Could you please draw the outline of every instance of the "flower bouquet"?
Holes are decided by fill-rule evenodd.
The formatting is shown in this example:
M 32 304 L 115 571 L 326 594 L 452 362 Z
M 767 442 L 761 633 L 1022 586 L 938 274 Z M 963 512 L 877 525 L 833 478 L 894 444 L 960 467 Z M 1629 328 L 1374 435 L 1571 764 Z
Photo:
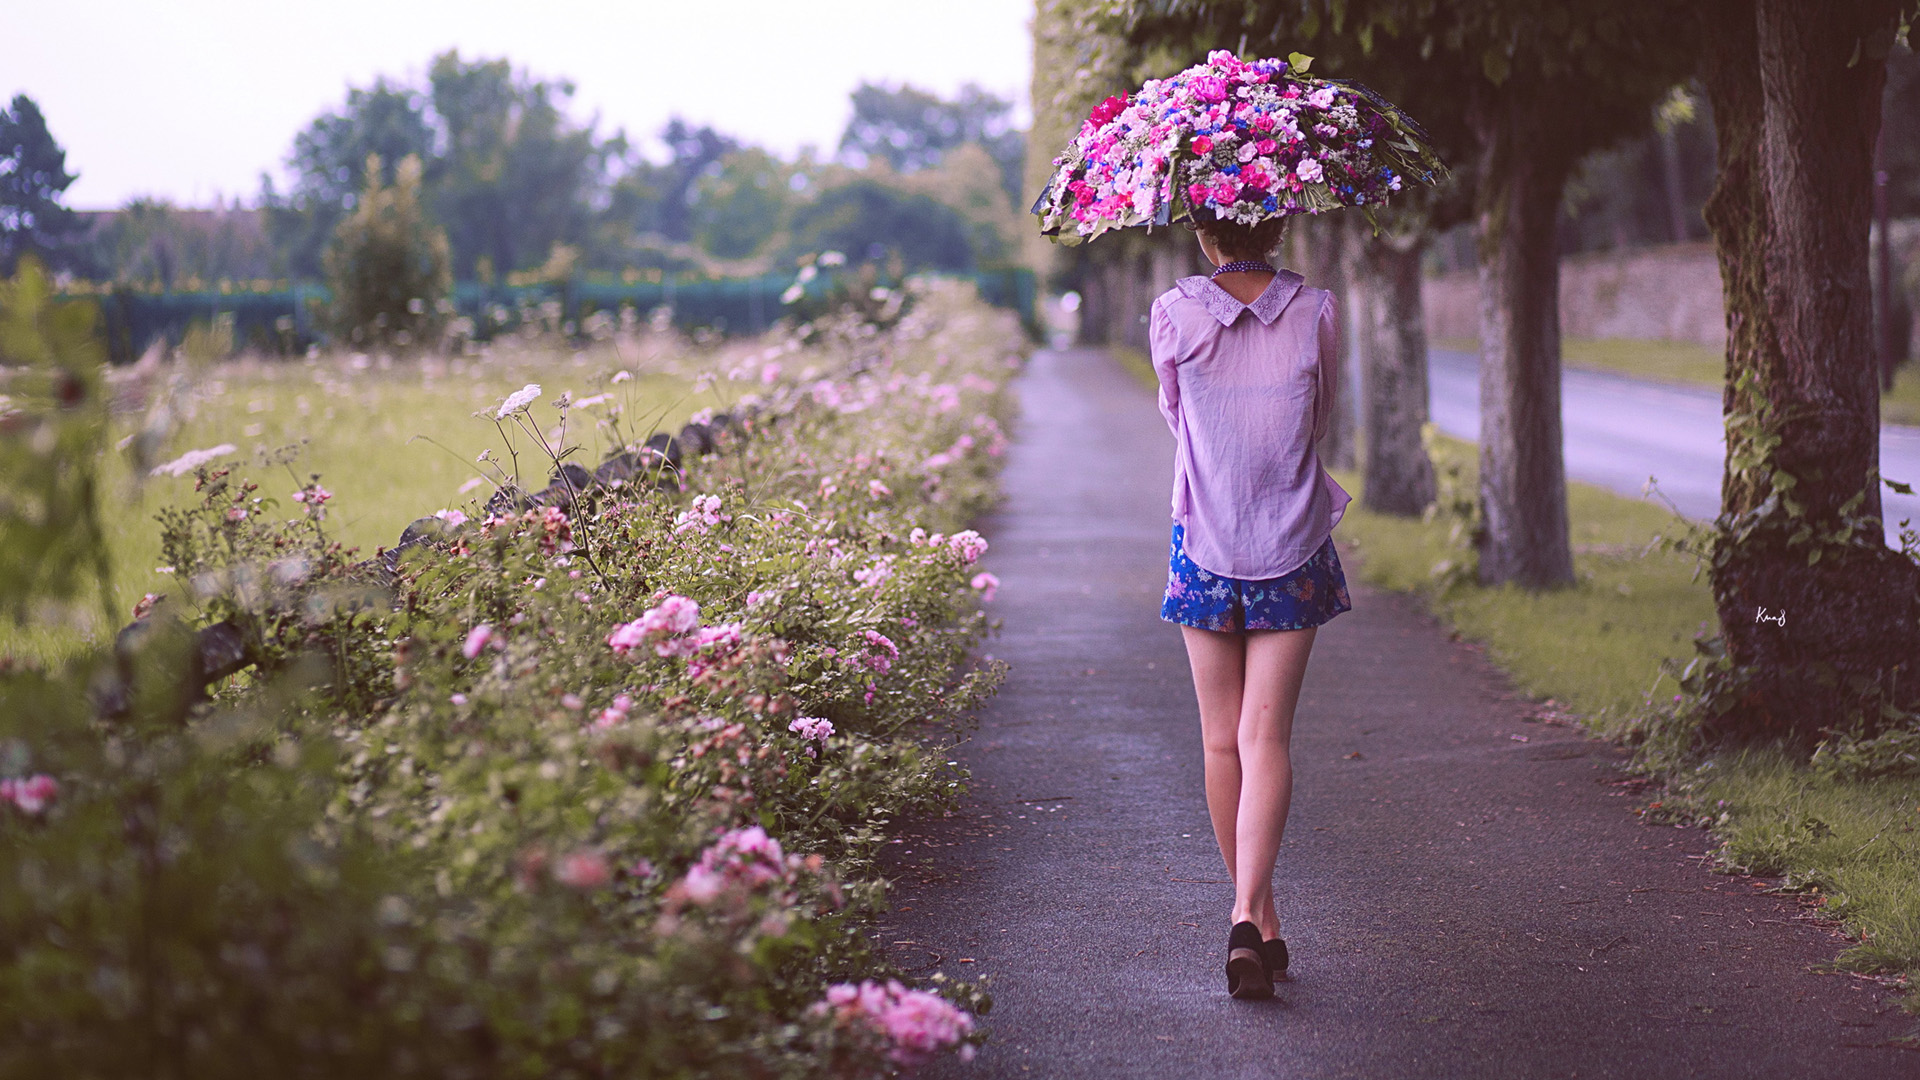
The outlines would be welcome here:
M 1034 206 L 1045 234 L 1072 244 L 1121 227 L 1226 219 L 1249 225 L 1271 217 L 1357 206 L 1368 212 L 1411 183 L 1437 184 L 1448 175 L 1425 132 L 1401 110 L 1361 84 L 1307 76 L 1309 56 L 1243 61 L 1225 50 L 1215 50 L 1205 62 L 1165 79 L 1148 80 L 1135 94 L 1108 98 L 1094 109 L 1056 165 L 1048 186 Z

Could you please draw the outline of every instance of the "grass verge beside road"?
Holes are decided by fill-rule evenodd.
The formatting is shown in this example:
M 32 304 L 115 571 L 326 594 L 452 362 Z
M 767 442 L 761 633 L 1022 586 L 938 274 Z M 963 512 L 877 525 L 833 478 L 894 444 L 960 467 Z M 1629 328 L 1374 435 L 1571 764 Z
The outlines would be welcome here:
M 1635 339 L 1573 339 L 1563 339 L 1563 360 L 1568 367 L 1719 389 L 1724 383 L 1724 353 L 1718 348 L 1687 342 Z M 1910 362 L 1898 371 L 1894 387 L 1881 398 L 1882 423 L 1920 426 L 1920 362 Z M 1470 352 L 1478 350 L 1478 341 L 1468 338 L 1435 339 L 1434 348 Z

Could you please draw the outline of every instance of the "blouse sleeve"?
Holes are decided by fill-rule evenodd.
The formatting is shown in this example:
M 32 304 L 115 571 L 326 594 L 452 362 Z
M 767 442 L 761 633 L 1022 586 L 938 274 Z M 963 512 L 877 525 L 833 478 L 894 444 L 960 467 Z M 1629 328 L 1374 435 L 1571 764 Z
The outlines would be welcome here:
M 1175 367 L 1179 351 L 1177 333 L 1162 301 L 1157 301 L 1152 305 L 1148 335 L 1150 359 L 1159 382 L 1158 405 L 1171 429 L 1178 433 L 1179 391 Z
M 1316 444 L 1327 434 L 1336 405 L 1340 372 L 1342 368 L 1337 311 L 1333 293 L 1329 291 L 1325 295 L 1319 312 L 1317 329 L 1318 357 L 1315 365 L 1316 379 L 1316 390 L 1313 408 L 1313 437 Z

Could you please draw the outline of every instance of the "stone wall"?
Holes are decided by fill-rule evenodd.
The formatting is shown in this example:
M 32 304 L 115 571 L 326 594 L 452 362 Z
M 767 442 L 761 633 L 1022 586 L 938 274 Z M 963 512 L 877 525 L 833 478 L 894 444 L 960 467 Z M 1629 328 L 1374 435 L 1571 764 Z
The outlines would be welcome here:
M 1723 304 L 1718 266 L 1710 242 L 1663 245 L 1624 252 L 1586 253 L 1563 260 L 1560 281 L 1560 311 L 1563 334 L 1568 337 L 1662 339 L 1692 342 L 1717 348 L 1724 347 Z M 1460 271 L 1427 279 L 1425 291 L 1425 308 L 1429 335 L 1438 338 L 1477 338 L 1480 302 L 1475 271 Z

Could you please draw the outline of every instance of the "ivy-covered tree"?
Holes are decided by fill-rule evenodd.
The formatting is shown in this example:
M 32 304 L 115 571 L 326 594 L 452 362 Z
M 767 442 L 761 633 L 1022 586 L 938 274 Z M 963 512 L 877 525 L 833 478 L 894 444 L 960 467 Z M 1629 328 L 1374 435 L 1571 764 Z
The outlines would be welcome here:
M 1720 260 L 1727 311 L 1726 455 L 1722 511 L 1716 522 L 1712 582 L 1726 658 L 1700 682 L 1702 730 L 1709 739 L 1786 739 L 1804 746 L 1838 732 L 1872 735 L 1920 707 L 1920 565 L 1884 543 L 1879 472 L 1879 423 L 1867 251 L 1873 152 L 1889 53 L 1898 27 L 1915 14 L 1911 0 L 1856 0 L 1815 6 L 1788 0 L 1703 0 L 1695 5 L 1703 77 L 1717 124 L 1719 179 L 1706 211 Z
M 44 116 L 32 98 L 20 93 L 0 115 L 0 273 L 11 273 L 22 255 L 33 254 L 56 259 L 65 242 L 83 227 L 77 216 L 61 202 L 64 191 L 78 177 L 65 169 L 65 152 L 49 132 Z

